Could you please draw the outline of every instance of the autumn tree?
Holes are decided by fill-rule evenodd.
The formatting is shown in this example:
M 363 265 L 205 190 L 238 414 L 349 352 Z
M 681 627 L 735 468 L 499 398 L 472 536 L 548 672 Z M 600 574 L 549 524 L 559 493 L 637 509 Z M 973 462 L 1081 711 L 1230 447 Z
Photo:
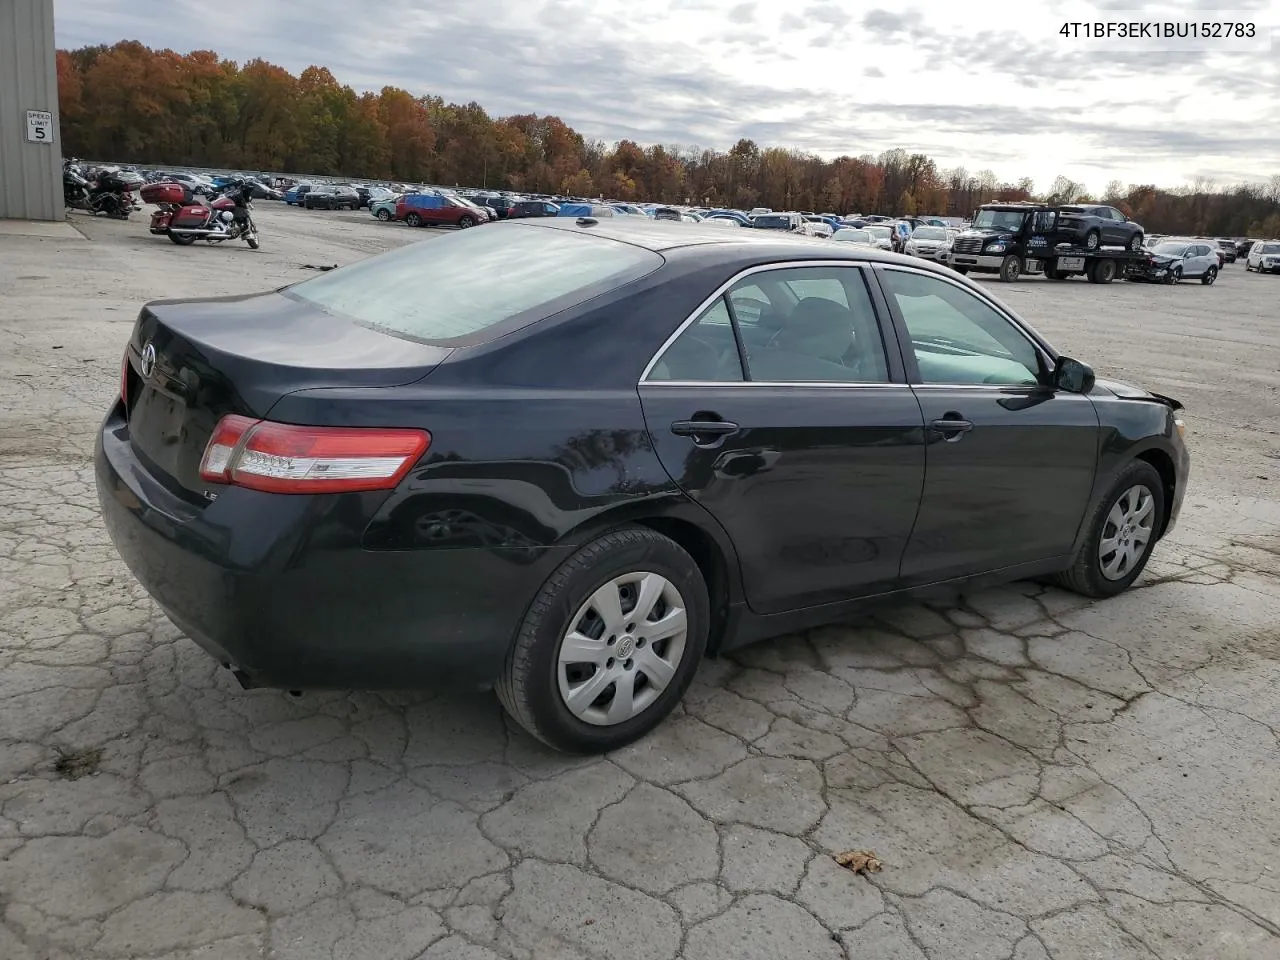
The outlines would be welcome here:
M 477 102 L 460 104 L 390 86 L 375 92 L 358 92 L 318 64 L 297 75 L 259 58 L 239 65 L 207 49 L 181 54 L 128 41 L 57 52 L 62 142 L 68 152 L 91 160 L 252 170 L 563 193 L 621 200 L 857 213 L 967 215 L 987 201 L 1038 199 L 1066 203 L 1088 198 L 1087 188 L 1063 174 L 1039 197 L 1030 178 L 1002 182 L 993 170 L 938 169 L 932 157 L 903 148 L 831 159 L 782 146 L 762 146 L 744 137 L 724 151 L 691 145 L 615 143 L 584 137 L 558 117 L 533 113 L 494 118 Z M 1280 174 L 1268 182 L 1226 188 L 1204 179 L 1174 190 L 1110 181 L 1101 196 L 1152 232 L 1251 235 L 1280 233 Z

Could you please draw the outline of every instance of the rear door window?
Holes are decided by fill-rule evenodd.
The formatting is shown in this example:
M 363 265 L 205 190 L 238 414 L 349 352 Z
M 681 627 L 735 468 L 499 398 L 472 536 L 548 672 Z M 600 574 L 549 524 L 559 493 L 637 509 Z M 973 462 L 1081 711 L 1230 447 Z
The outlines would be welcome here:
M 549 316 L 653 272 L 663 264 L 663 259 L 651 250 L 601 237 L 516 222 L 499 229 L 460 231 L 427 243 L 418 243 L 365 260 L 289 287 L 285 294 L 384 332 L 426 342 L 440 342 L 460 346 L 484 342 Z M 501 284 L 491 282 L 494 275 L 504 278 Z

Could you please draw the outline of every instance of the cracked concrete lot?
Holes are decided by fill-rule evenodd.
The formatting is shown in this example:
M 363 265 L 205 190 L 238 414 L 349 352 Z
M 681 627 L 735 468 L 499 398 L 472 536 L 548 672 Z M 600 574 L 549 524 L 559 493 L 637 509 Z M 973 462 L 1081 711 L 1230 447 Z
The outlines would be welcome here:
M 247 693 L 163 618 L 117 558 L 98 519 L 90 461 L 94 431 L 116 388 L 121 351 L 138 308 L 147 298 L 254 291 L 305 276 L 300 265 L 338 263 L 434 235 L 346 215 L 301 212 L 258 203 L 264 249 L 175 247 L 133 223 L 78 222 L 90 239 L 0 236 L 0 958 L 4 960 L 244 960 L 439 960 L 519 958 L 982 960 L 1266 960 L 1280 953 L 1280 496 L 1278 280 L 1228 266 L 1214 288 L 1036 282 L 992 287 L 1068 352 L 1186 402 L 1194 473 L 1181 524 L 1128 595 L 1098 603 L 1028 583 L 979 592 L 947 605 L 900 604 L 870 612 L 862 622 L 776 639 L 703 667 L 682 709 L 646 740 L 604 759 L 553 756 L 510 727 L 491 694 Z M 883 872 L 855 877 L 831 859 L 845 849 L 875 850 Z

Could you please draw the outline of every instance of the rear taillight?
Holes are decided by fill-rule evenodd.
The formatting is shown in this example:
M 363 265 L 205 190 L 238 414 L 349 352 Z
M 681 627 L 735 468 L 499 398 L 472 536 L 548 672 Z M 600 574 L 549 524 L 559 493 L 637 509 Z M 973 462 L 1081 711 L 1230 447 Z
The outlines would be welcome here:
M 200 466 L 200 477 L 207 482 L 229 484 L 266 492 L 283 493 L 333 493 L 393 489 L 431 445 L 429 433 L 416 429 L 323 427 L 282 424 L 229 414 L 220 421 L 211 437 Z

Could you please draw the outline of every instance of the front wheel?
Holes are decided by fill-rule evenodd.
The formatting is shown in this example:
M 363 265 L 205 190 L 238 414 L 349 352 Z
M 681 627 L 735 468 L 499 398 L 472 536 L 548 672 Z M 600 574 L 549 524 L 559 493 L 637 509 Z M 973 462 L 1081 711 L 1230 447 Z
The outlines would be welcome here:
M 650 732 L 676 706 L 692 679 L 703 654 L 709 630 L 710 612 L 706 585 L 697 564 L 676 542 L 645 527 L 627 527 L 604 535 L 580 548 L 549 577 L 525 614 L 496 687 L 502 706 L 521 727 L 553 748 L 572 753 L 599 753 L 620 747 Z
M 1210 267 L 1201 278 L 1202 285 L 1211 285 L 1215 282 L 1218 272 L 1217 268 Z
M 1129 240 L 1128 249 L 1132 252 L 1140 252 L 1143 246 L 1144 236 L 1142 233 L 1137 233 Z
M 1091 251 L 1098 249 L 1100 245 L 1100 232 L 1096 230 L 1090 230 L 1086 235 L 1084 239 L 1084 248 Z
M 1071 567 L 1053 578 L 1058 585 L 1085 596 L 1099 598 L 1113 596 L 1127 589 L 1140 575 L 1160 534 L 1164 516 L 1165 491 L 1162 479 L 1154 467 L 1144 461 L 1135 460 L 1122 470 L 1087 522 L 1088 534 Z
M 1181 272 L 1180 268 L 1174 268 L 1169 270 L 1166 276 L 1166 283 L 1171 285 L 1176 284 L 1181 281 Z
M 460 229 L 466 229 L 474 226 L 475 220 L 469 216 L 463 216 L 458 220 L 457 225 Z
M 954 271 L 963 276 L 969 274 L 969 267 L 955 266 L 953 268 Z
M 1009 283 L 1015 282 L 1019 279 L 1021 272 L 1021 261 L 1019 257 L 1015 255 L 1006 255 L 1003 260 L 999 272 L 999 279 L 1003 282 Z
M 376 218 L 381 221 L 385 222 L 390 220 L 392 215 L 387 209 L 379 209 L 376 214 Z

